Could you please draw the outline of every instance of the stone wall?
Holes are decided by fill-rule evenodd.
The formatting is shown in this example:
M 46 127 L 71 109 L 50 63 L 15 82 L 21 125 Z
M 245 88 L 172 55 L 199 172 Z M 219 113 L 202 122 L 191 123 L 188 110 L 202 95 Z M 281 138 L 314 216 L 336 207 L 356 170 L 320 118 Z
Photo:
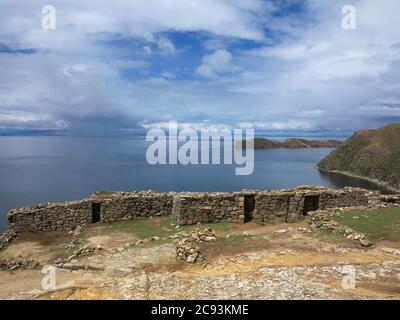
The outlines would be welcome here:
M 96 194 L 92 196 L 92 201 L 95 203 L 99 203 L 101 207 L 101 221 L 110 222 L 135 218 L 140 217 L 159 216 L 170 215 L 172 211 L 174 193 L 160 193 L 148 191 L 143 191 L 141 192 L 122 192 L 114 193 L 109 196 L 97 196 Z
M 38 232 L 45 231 L 70 230 L 79 225 L 87 224 L 91 222 L 91 201 L 87 199 L 84 200 L 61 203 L 46 203 L 35 206 L 22 208 L 11 210 L 8 216 L 8 223 L 10 228 L 17 232 Z
M 244 221 L 243 199 L 243 195 L 239 193 L 202 193 L 189 192 L 177 194 L 174 201 L 174 214 L 179 225 L 190 225 L 200 223 L 223 222 L 229 222 L 240 223 Z
M 48 231 L 71 230 L 80 225 L 85 225 L 98 221 L 93 221 L 94 207 L 98 208 L 98 214 L 99 222 L 110 222 L 131 219 L 137 217 L 143 217 L 163 215 L 170 215 L 172 211 L 173 193 L 160 193 L 148 191 L 143 191 L 139 192 L 126 192 L 98 193 L 93 195 L 89 198 L 84 200 L 61 203 L 45 203 L 40 205 L 29 207 L 25 207 L 13 210 L 8 214 L 8 226 L 17 232 L 33 232 Z
M 0 235 L 0 250 L 6 247 L 17 235 L 13 229 L 9 229 L 4 232 L 4 233 Z
M 395 205 L 400 205 L 400 196 L 399 194 L 396 194 L 392 195 L 384 195 L 380 196 L 378 201 L 382 202 L 383 203 Z
M 372 201 L 378 201 L 380 193 L 376 191 L 372 191 L 356 188 L 346 188 L 338 190 L 334 190 L 322 187 L 310 186 L 303 186 L 292 189 L 268 191 L 247 191 L 231 193 L 190 193 L 178 194 L 175 200 L 175 209 L 174 211 L 180 225 L 210 222 L 227 222 L 242 223 L 247 219 L 256 219 L 264 223 L 293 222 L 303 219 L 309 211 L 321 210 L 329 208 L 359 206 L 367 206 Z
M 379 192 L 353 188 L 346 188 L 338 190 L 333 190 L 322 187 L 308 186 L 304 186 L 287 190 L 265 191 L 219 192 L 200 193 L 200 192 L 165 193 L 149 191 L 129 192 L 97 193 L 87 199 L 63 203 L 47 203 L 40 205 L 12 210 L 8 216 L 9 228 L 17 232 L 32 232 L 66 230 L 71 230 L 77 226 L 97 222 L 110 222 L 142 217 L 169 215 L 174 215 L 179 225 L 187 225 L 199 223 L 222 222 L 241 223 L 256 219 L 266 223 L 287 222 L 293 222 L 304 218 L 307 212 L 312 211 L 338 207 L 365 206 L 385 201 Z M 391 198 L 386 201 L 397 201 L 397 199 Z
M 254 212 L 254 217 L 259 219 L 263 222 L 267 223 L 286 222 L 294 222 L 303 219 L 308 211 L 321 210 L 329 208 L 359 206 L 367 206 L 372 200 L 376 200 L 380 193 L 375 191 L 370 191 L 357 188 L 347 188 L 336 190 L 321 187 L 309 186 L 301 186 L 294 189 L 258 192 L 254 195 L 256 204 Z

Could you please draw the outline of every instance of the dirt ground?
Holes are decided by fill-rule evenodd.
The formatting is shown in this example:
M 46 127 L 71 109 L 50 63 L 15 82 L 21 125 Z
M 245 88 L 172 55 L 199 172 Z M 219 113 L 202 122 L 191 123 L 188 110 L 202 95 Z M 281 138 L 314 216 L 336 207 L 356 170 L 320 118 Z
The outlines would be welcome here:
M 7 299 L 400 299 L 400 243 L 383 240 L 366 249 L 344 238 L 317 232 L 310 233 L 297 230 L 305 225 L 305 221 L 297 224 L 260 225 L 255 223 L 228 226 L 217 230 L 217 241 L 200 245 L 206 256 L 206 261 L 200 264 L 190 265 L 175 260 L 173 241 L 168 236 L 134 245 L 141 237 L 134 232 L 122 231 L 106 224 L 93 225 L 80 236 L 80 245 L 96 247 L 100 245 L 103 249 L 92 254 L 75 258 L 68 262 L 68 268 L 56 269 L 56 289 L 51 291 L 42 289 L 43 274 L 40 268 L 33 270 L 0 271 L 0 299 Z M 22 235 L 6 249 L 0 252 L 0 261 L 20 256 L 33 258 L 42 265 L 51 265 L 58 259 L 68 256 L 67 247 L 73 236 L 65 232 Z M 346 286 L 350 275 L 354 281 L 354 286 Z M 172 226 L 167 228 L 171 234 L 180 231 Z M 160 228 L 166 229 L 165 225 L 160 224 Z

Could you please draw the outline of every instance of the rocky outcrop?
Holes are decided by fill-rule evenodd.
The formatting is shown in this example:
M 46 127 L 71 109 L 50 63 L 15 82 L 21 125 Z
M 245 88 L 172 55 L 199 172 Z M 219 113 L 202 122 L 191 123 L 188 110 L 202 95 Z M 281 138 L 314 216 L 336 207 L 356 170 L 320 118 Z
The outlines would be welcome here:
M 344 142 L 337 140 L 310 140 L 295 138 L 291 138 L 284 140 L 286 141 L 280 142 L 275 140 L 263 138 L 255 138 L 252 140 L 245 140 L 239 141 L 236 145 L 237 148 L 244 148 L 242 149 L 249 148 L 260 149 L 283 148 L 335 148 L 341 145 Z
M 341 173 L 348 175 L 366 179 L 384 186 L 396 192 L 400 190 L 400 123 L 395 123 L 376 130 L 363 130 L 355 132 L 349 139 L 320 162 L 317 167 L 322 171 Z

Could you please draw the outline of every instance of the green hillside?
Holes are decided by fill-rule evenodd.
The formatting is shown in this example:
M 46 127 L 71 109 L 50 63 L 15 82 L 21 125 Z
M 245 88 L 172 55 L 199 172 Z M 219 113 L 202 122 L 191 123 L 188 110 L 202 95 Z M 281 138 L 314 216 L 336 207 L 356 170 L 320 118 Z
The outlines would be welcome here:
M 385 185 L 392 189 L 400 190 L 400 123 L 394 123 L 379 129 L 373 130 L 363 130 L 355 132 L 347 141 L 336 149 L 318 164 L 318 168 L 325 171 L 339 171 L 370 179 Z

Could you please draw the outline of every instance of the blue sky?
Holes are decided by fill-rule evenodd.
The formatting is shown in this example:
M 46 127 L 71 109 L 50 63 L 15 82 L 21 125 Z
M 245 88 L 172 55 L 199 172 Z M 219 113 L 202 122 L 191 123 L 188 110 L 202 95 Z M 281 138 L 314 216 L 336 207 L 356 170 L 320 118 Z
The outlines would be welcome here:
M 395 0 L 322 1 L 318 0 L 293 1 L 283 0 L 146 0 L 95 1 L 81 0 L 44 2 L 40 1 L 3 0 L 0 5 L 0 134 L 43 132 L 58 132 L 114 134 L 164 126 L 170 120 L 176 120 L 186 127 L 201 128 L 239 128 L 252 127 L 260 131 L 267 131 L 347 133 L 357 129 L 377 127 L 400 119 L 400 35 L 398 23 L 399 2 Z M 56 10 L 56 30 L 41 29 L 41 9 L 44 4 L 52 4 Z M 341 23 L 344 4 L 352 4 L 357 10 L 357 29 L 343 30 Z

